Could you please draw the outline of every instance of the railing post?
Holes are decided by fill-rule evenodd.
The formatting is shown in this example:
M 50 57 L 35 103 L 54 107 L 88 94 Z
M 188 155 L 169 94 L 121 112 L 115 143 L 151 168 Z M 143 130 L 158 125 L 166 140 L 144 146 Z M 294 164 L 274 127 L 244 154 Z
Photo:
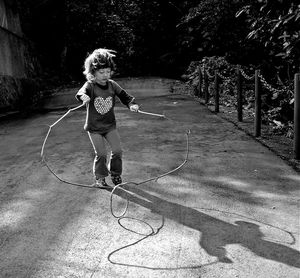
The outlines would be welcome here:
M 260 72 L 261 71 L 257 70 L 255 72 L 255 137 L 259 137 L 261 134 L 261 100 L 260 83 L 259 76 Z
M 199 72 L 199 77 L 198 92 L 198 96 L 201 97 L 202 93 L 202 76 L 201 65 L 199 65 L 199 70 L 198 68 Z
M 205 68 L 204 69 L 204 92 L 205 96 L 204 94 L 205 100 L 205 104 L 207 104 L 209 100 L 209 96 L 208 83 L 208 78 Z
M 243 121 L 243 108 L 242 103 L 243 105 L 242 87 L 242 78 L 241 73 L 239 68 L 237 68 L 236 75 L 236 80 L 237 98 L 237 109 L 238 121 L 241 122 Z
M 294 153 L 295 159 L 300 159 L 300 73 L 296 73 L 294 79 Z
M 215 112 L 218 113 L 219 111 L 219 83 L 218 72 L 219 71 L 215 70 L 215 78 L 214 83 L 215 103 Z

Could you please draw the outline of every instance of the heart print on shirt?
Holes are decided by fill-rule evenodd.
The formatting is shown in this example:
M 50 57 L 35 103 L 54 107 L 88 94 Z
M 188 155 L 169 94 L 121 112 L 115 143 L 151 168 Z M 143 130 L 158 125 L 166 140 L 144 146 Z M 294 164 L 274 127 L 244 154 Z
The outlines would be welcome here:
M 112 107 L 113 101 L 111 96 L 110 96 L 106 98 L 105 99 L 101 97 L 96 97 L 94 101 L 94 104 L 96 111 L 102 115 L 106 114 Z

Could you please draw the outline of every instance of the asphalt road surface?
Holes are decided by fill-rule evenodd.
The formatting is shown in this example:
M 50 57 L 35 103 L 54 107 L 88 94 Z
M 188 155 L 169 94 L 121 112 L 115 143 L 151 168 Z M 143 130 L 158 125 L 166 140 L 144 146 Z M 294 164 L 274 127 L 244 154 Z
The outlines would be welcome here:
M 142 110 L 153 113 L 164 114 L 166 118 L 131 112 L 119 103 L 115 109 L 124 152 L 124 173 L 123 180 L 129 183 L 111 195 L 111 191 L 77 186 L 70 183 L 77 183 L 89 185 L 93 183 L 92 172 L 93 151 L 83 127 L 85 110 L 81 109 L 71 112 L 52 128 L 43 152 L 54 173 L 71 184 L 60 181 L 52 174 L 41 160 L 40 155 L 42 144 L 50 125 L 66 113 L 70 104 L 77 105 L 74 98 L 76 89 L 59 92 L 45 101 L 46 113 L 0 122 L 0 277 L 32 277 L 36 278 L 65 277 L 91 277 L 104 278 L 119 277 L 140 278 L 144 277 L 243 278 L 299 278 L 300 259 L 299 232 L 299 194 L 300 176 L 281 159 L 233 125 L 210 111 L 187 94 L 175 94 L 171 88 L 176 82 L 171 80 L 155 78 L 139 79 L 120 79 L 121 84 L 137 98 Z M 115 218 L 111 213 L 120 214 L 124 209 L 128 200 L 128 208 L 124 218 Z M 185 162 L 181 169 L 171 172 Z

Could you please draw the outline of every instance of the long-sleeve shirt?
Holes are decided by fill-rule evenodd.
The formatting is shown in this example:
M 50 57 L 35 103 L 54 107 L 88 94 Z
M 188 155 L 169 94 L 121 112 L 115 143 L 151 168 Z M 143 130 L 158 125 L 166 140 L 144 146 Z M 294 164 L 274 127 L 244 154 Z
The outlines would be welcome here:
M 129 107 L 130 104 L 134 104 L 134 97 L 130 95 L 118 84 L 114 80 L 109 79 L 106 85 L 101 85 L 92 81 L 88 81 L 80 88 L 75 97 L 79 100 L 81 95 L 85 94 L 89 96 L 90 100 L 87 105 L 87 110 L 86 119 L 84 127 L 86 131 L 97 133 L 104 134 L 116 128 L 116 121 L 114 111 L 115 101 L 117 96 L 123 104 Z

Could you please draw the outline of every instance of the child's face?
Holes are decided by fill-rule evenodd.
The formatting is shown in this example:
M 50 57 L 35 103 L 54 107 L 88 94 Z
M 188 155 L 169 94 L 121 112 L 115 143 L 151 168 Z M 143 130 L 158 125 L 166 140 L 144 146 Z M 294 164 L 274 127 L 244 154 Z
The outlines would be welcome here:
M 98 82 L 100 84 L 105 85 L 107 81 L 111 76 L 112 73 L 111 68 L 102 68 L 104 69 L 100 69 L 96 71 L 94 75 L 95 77 L 96 82 Z

